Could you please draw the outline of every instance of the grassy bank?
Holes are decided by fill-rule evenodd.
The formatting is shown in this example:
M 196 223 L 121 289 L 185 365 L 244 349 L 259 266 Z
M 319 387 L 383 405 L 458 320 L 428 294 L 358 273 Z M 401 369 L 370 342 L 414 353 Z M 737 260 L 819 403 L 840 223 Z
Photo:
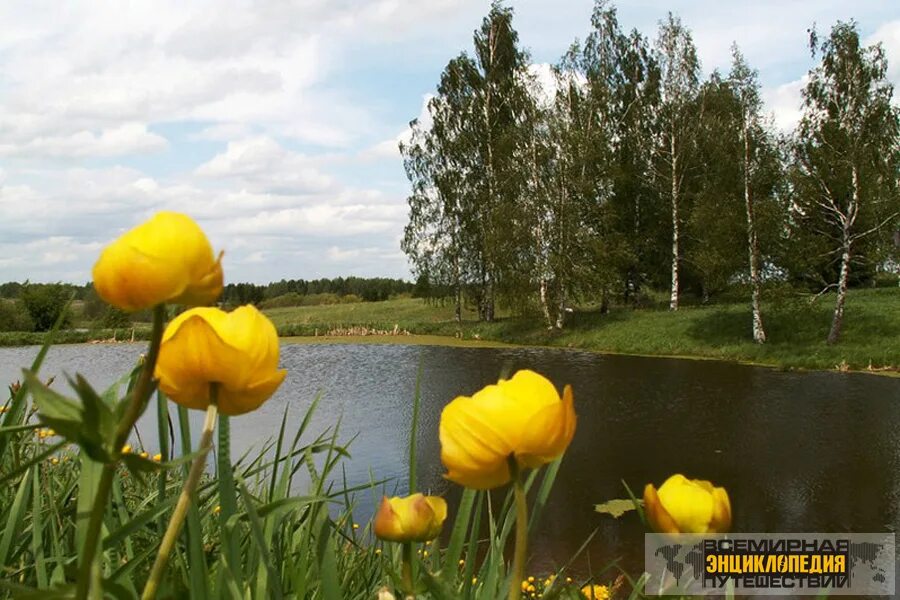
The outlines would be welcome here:
M 431 306 L 416 298 L 382 302 L 274 309 L 267 312 L 283 335 L 304 336 L 322 335 L 335 330 L 365 329 L 383 332 L 404 331 L 422 335 L 459 336 L 464 340 L 478 339 L 518 344 L 567 347 L 614 353 L 708 358 L 749 362 L 788 368 L 833 369 L 837 368 L 897 370 L 900 365 L 900 289 L 851 290 L 847 305 L 843 338 L 839 344 L 829 347 L 824 340 L 830 324 L 833 296 L 824 296 L 811 303 L 802 296 L 766 303 L 764 316 L 769 342 L 761 346 L 750 340 L 750 313 L 746 302 L 684 307 L 674 314 L 666 310 L 617 308 L 605 315 L 595 311 L 574 312 L 563 332 L 549 332 L 538 316 L 502 318 L 493 323 L 477 323 L 472 313 L 466 313 L 461 328 L 454 322 L 452 306 Z
M 605 315 L 597 311 L 575 311 L 562 332 L 549 332 L 539 316 L 503 316 L 494 323 L 479 323 L 474 312 L 465 310 L 461 327 L 455 323 L 452 305 L 435 305 L 411 298 L 384 301 L 267 309 L 265 313 L 273 320 L 281 336 L 295 343 L 400 343 L 475 346 L 513 344 L 577 348 L 610 353 L 719 359 L 754 363 L 785 368 L 880 370 L 896 372 L 900 369 L 900 288 L 852 290 L 848 298 L 842 342 L 832 347 L 823 342 L 830 323 L 834 296 L 824 296 L 811 303 L 806 297 L 795 296 L 764 304 L 764 318 L 769 341 L 761 346 L 750 341 L 750 317 L 748 304 L 740 302 L 683 307 L 679 310 L 615 308 Z M 132 337 L 132 329 L 108 330 L 60 331 L 56 343 L 75 343 L 99 340 L 129 341 Z M 0 346 L 41 344 L 44 333 L 0 333 Z M 134 329 L 134 340 L 146 339 L 149 327 L 139 324 Z
M 108 329 L 82 329 L 62 330 L 54 333 L 54 344 L 93 343 L 104 343 L 142 341 L 149 339 L 150 328 L 148 324 L 137 324 L 132 328 Z M 43 344 L 47 334 L 43 332 L 0 332 L 0 346 L 16 346 L 39 345 Z

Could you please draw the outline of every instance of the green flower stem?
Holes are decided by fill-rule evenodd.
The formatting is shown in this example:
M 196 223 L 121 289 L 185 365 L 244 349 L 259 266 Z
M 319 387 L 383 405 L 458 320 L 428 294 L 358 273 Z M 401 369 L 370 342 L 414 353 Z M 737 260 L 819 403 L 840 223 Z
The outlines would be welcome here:
M 516 532 L 512 579 L 510 583 L 508 600 L 519 600 L 521 596 L 521 583 L 525 577 L 525 567 L 527 552 L 528 524 L 528 515 L 527 502 L 522 474 L 520 469 L 514 457 L 511 457 L 509 463 L 514 486 L 514 496 L 516 508 Z
M 412 542 L 404 542 L 401 544 L 402 550 L 402 559 L 401 572 L 402 578 L 401 582 L 402 590 L 407 599 L 411 599 L 415 597 L 415 588 L 412 573 Z
M 137 420 L 143 412 L 153 389 L 153 376 L 160 349 L 166 315 L 165 304 L 160 304 L 153 308 L 153 322 L 149 349 L 138 379 L 133 389 L 130 401 L 118 425 L 113 442 L 113 449 L 116 459 L 103 467 L 87 527 L 84 546 L 81 553 L 76 593 L 76 600 L 87 600 L 91 589 L 92 573 L 103 522 L 103 518 L 114 478 L 121 450 Z M 98 596 L 102 596 L 101 590 L 96 590 Z
M 216 400 L 217 384 L 211 384 L 210 394 L 211 400 L 206 412 L 202 434 L 198 449 L 199 455 L 194 459 L 187 479 L 184 485 L 162 540 L 157 556 L 142 594 L 142 600 L 152 600 L 156 598 L 157 592 L 170 555 L 179 534 L 197 486 L 204 469 L 207 455 L 211 447 L 212 438 L 218 413 Z

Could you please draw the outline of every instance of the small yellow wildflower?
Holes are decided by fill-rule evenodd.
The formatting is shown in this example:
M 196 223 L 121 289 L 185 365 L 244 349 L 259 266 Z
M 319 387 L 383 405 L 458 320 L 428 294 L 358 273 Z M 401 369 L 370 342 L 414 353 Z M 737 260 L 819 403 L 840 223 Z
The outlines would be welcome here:
M 128 454 L 132 452 L 132 447 L 130 444 L 126 444 L 122 447 L 121 452 L 123 454 Z
M 221 506 L 220 505 L 216 505 L 213 510 L 213 514 L 217 515 L 220 514 L 221 510 Z
M 50 461 L 52 465 L 56 465 L 59 464 L 59 459 L 55 457 L 54 457 L 50 459 Z
M 354 530 L 358 530 L 360 526 L 358 523 L 354 523 L 353 522 L 352 527 Z
M 157 453 L 153 455 L 152 459 L 156 462 L 160 462 L 162 460 L 162 456 L 161 453 Z
M 140 457 L 145 459 L 149 458 L 149 453 L 145 451 L 141 451 L 139 455 Z
M 610 597 L 609 588 L 604 585 L 590 584 L 584 586 L 581 590 L 582 595 L 590 600 L 608 600 Z

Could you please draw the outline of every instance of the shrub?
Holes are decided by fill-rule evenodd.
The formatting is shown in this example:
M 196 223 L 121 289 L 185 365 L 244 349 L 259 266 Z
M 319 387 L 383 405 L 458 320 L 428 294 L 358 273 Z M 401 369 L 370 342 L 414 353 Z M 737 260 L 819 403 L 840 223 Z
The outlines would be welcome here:
M 102 319 L 102 327 L 109 329 L 125 328 L 130 327 L 132 322 L 129 313 L 126 312 L 116 307 L 108 306 Z
M 0 299 L 0 331 L 10 332 L 13 331 L 19 332 L 20 331 L 28 332 L 34 330 L 34 325 L 29 315 L 20 302 L 14 301 L 9 301 Z
M 34 331 L 47 331 L 51 329 L 64 311 L 68 311 L 67 305 L 69 300 L 69 294 L 63 284 L 30 284 L 21 291 L 21 300 L 33 323 Z M 71 314 L 65 314 L 63 318 L 62 327 L 66 327 L 71 319 Z

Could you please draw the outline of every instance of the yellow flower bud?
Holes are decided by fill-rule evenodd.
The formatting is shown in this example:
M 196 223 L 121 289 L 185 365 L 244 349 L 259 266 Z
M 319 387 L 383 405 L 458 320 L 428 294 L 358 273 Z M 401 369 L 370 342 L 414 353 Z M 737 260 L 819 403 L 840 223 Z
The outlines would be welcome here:
M 504 485 L 511 480 L 508 458 L 513 454 L 520 467 L 536 468 L 557 459 L 568 446 L 574 434 L 576 422 L 571 386 L 566 386 L 561 398 L 552 382 L 531 370 L 520 370 L 510 379 L 487 386 L 470 397 L 462 396 L 456 398 L 444 408 L 440 421 L 441 460 L 449 471 L 444 477 L 464 486 L 477 489 L 490 489 Z
M 211 304 L 220 294 L 223 286 L 223 276 L 219 258 L 215 257 L 211 246 L 201 228 L 188 216 L 172 212 L 160 212 L 149 220 L 122 235 L 103 250 L 93 269 L 94 288 L 103 300 L 123 310 L 134 311 L 152 307 L 165 301 L 192 306 Z
M 594 584 L 595 585 L 585 585 L 581 590 L 582 595 L 589 600 L 608 600 L 610 596 L 609 588 L 607 586 Z
M 228 313 L 216 308 L 197 308 L 186 311 L 174 319 L 164 332 L 155 374 L 159 381 L 159 388 L 175 402 L 188 408 L 206 409 L 210 401 L 210 384 L 218 383 L 218 403 L 220 412 L 226 415 L 239 415 L 256 409 L 275 392 L 286 376 L 286 370 L 278 370 L 279 342 L 275 326 L 253 306 L 247 305 Z
M 162 457 L 161 453 L 157 453 L 153 455 L 152 459 L 156 462 L 160 462 L 162 458 Z
M 377 537 L 384 540 L 399 542 L 422 542 L 436 538 L 440 534 L 443 523 L 447 515 L 447 506 L 445 501 L 442 497 L 428 496 L 419 493 L 403 498 L 398 497 L 390 498 L 384 496 L 374 519 L 374 532 Z
M 132 449 L 132 447 L 130 444 L 126 444 L 122 447 L 121 452 L 123 454 L 127 454 L 131 453 Z
M 725 533 L 731 528 L 731 508 L 728 494 L 724 488 L 713 486 L 709 481 L 699 480 L 690 480 L 679 473 L 668 478 L 658 490 L 650 483 L 645 488 L 643 497 L 646 516 L 654 530 L 661 533 L 690 533 L 694 534 Z

